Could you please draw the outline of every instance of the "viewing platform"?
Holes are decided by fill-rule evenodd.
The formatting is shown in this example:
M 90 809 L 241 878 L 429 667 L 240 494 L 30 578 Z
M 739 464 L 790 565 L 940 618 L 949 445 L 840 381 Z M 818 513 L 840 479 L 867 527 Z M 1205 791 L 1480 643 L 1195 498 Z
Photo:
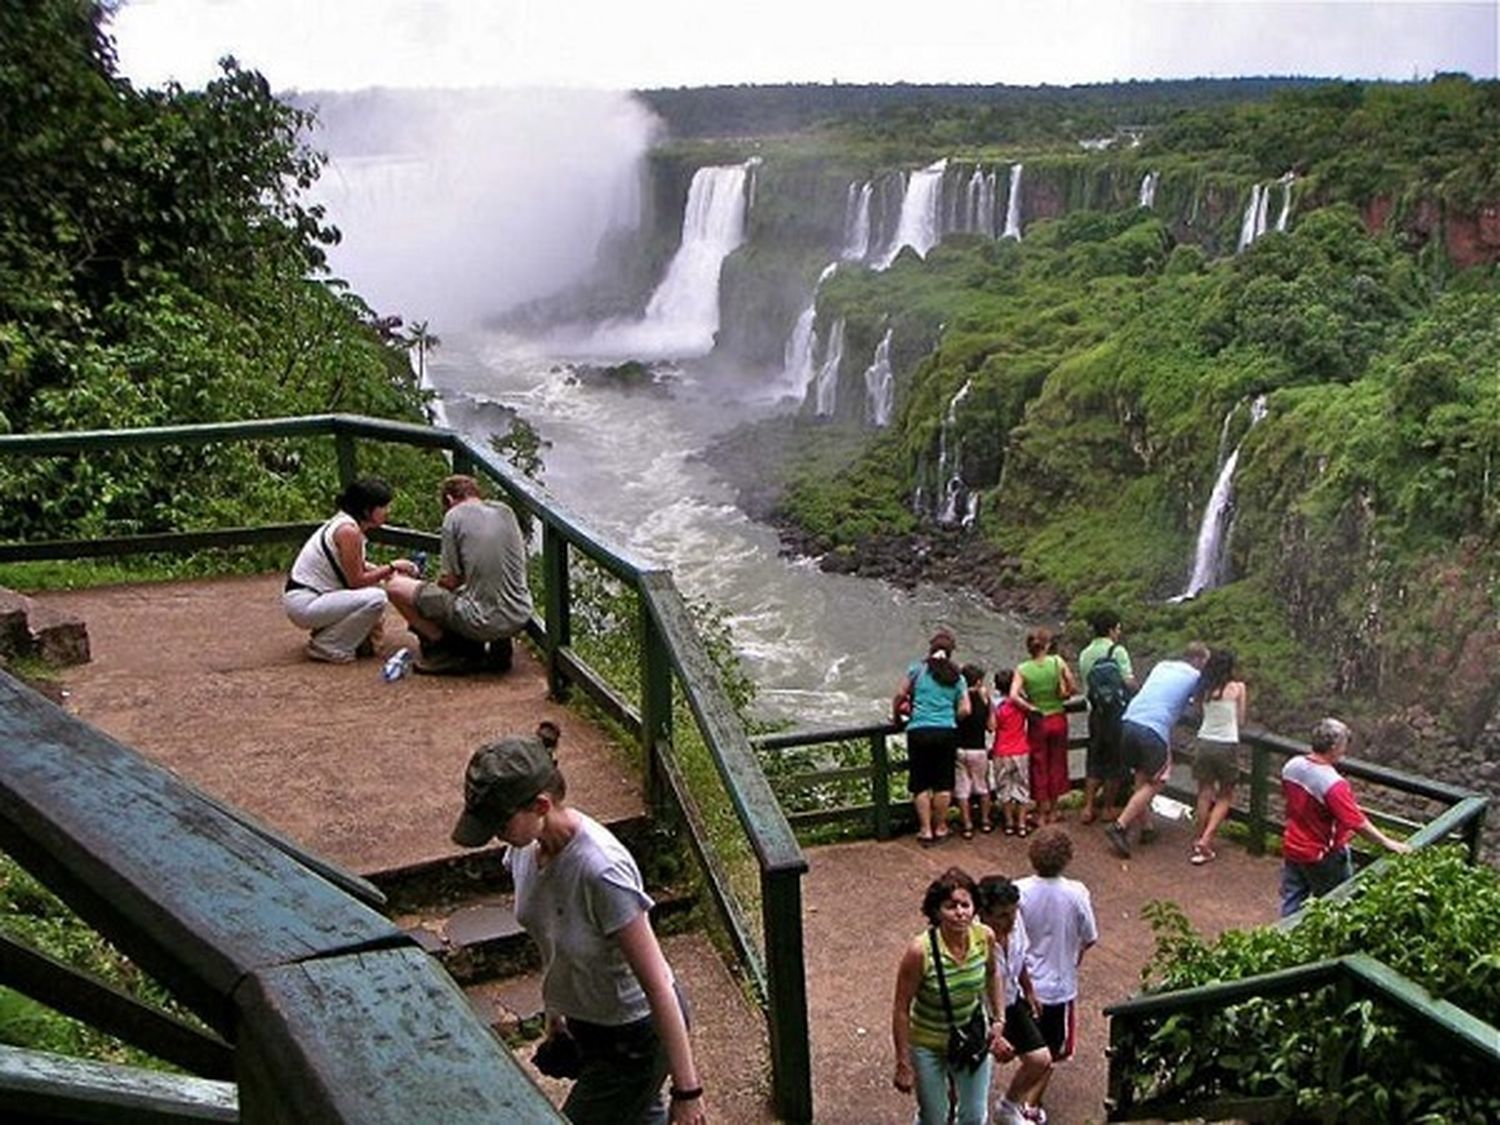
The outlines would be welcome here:
M 404 869 L 431 868 L 468 854 L 447 839 L 459 806 L 461 773 L 474 746 L 503 733 L 530 731 L 543 718 L 559 723 L 570 801 L 602 821 L 628 821 L 644 812 L 643 794 L 626 747 L 549 698 L 545 668 L 521 645 L 511 674 L 408 678 L 384 684 L 378 658 L 336 667 L 305 660 L 301 636 L 280 609 L 280 574 L 101 588 L 40 595 L 38 601 L 84 620 L 94 659 L 61 676 L 67 710 L 131 745 L 218 799 L 244 810 L 322 858 L 381 883 Z M 918 907 L 926 883 L 951 864 L 981 874 L 1027 875 L 1026 842 L 996 833 L 922 850 L 911 836 L 810 847 L 803 915 L 817 1121 L 908 1123 L 914 1103 L 891 1087 L 890 1007 L 897 959 L 923 923 Z M 1068 873 L 1090 887 L 1102 938 L 1082 967 L 1078 1057 L 1057 1071 L 1048 1099 L 1057 1121 L 1102 1121 L 1106 1081 L 1104 1006 L 1135 993 L 1153 942 L 1140 907 L 1150 899 L 1173 899 L 1207 933 L 1275 920 L 1278 863 L 1227 844 L 1211 866 L 1190 866 L 1188 828 L 1163 820 L 1160 838 L 1129 862 L 1114 858 L 1097 827 L 1081 827 L 1072 816 L 1076 856 Z M 696 1001 L 696 1045 L 717 1120 L 771 1120 L 765 1076 L 768 1063 L 761 1021 L 708 939 L 694 931 L 667 937 L 664 947 Z M 532 974 L 469 986 L 470 997 L 484 1018 L 501 1009 L 527 1016 L 540 1008 L 539 984 Z M 387 652 L 411 639 L 392 610 L 383 643 Z

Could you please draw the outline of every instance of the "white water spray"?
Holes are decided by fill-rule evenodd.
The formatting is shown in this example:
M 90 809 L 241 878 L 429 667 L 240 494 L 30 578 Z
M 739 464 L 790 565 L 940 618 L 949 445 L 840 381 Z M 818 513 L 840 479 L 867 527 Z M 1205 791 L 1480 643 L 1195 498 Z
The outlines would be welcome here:
M 1219 586 L 1224 579 L 1230 521 L 1233 509 L 1233 480 L 1244 438 L 1222 461 L 1216 480 L 1200 524 L 1192 572 L 1186 588 L 1177 600 L 1193 597 L 1205 590 Z M 1250 407 L 1250 428 L 1254 428 L 1266 415 L 1266 400 L 1263 394 L 1253 400 Z M 1238 404 L 1226 418 L 1226 432 L 1229 420 L 1239 408 Z

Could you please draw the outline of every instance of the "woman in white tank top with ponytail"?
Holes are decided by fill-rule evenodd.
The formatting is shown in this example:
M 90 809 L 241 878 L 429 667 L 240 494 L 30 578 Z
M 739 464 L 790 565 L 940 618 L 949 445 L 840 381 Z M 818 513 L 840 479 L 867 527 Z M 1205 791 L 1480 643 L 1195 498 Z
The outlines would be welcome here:
M 1234 653 L 1227 649 L 1214 649 L 1202 672 L 1199 697 L 1202 701 L 1202 721 L 1193 742 L 1194 754 L 1193 775 L 1198 787 L 1195 821 L 1200 833 L 1194 843 L 1190 860 L 1195 865 L 1205 864 L 1217 858 L 1213 846 L 1215 833 L 1231 809 L 1235 785 L 1239 776 L 1239 742 L 1241 726 L 1245 723 L 1248 699 L 1245 683 L 1235 678 Z

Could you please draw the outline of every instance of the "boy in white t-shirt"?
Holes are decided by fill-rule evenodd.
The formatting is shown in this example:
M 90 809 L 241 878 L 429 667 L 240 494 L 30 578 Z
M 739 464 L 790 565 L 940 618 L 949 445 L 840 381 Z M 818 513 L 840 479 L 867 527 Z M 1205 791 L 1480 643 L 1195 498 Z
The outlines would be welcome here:
M 1042 1012 L 1037 1022 L 1055 1062 L 1066 1060 L 1074 1053 L 1076 1034 L 1076 1002 L 1078 990 L 1078 969 L 1085 952 L 1099 939 L 1089 892 L 1081 882 L 1061 876 L 1074 854 L 1070 837 L 1061 829 L 1051 826 L 1040 831 L 1029 847 L 1029 858 L 1036 874 L 1016 881 L 1021 894 L 1020 910 L 1031 943 L 1026 962 Z

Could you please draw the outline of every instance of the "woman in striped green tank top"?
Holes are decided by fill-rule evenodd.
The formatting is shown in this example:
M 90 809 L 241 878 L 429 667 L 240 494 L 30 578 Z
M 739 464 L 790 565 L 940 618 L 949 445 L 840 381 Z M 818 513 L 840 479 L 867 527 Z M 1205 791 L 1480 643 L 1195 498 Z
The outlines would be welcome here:
M 970 876 L 955 866 L 929 884 L 921 907 L 932 927 L 913 939 L 899 964 L 892 1017 L 892 1032 L 896 1058 L 894 1085 L 903 1092 L 916 1092 L 919 1125 L 946 1125 L 952 1112 L 956 1125 L 985 1125 L 993 1056 L 1007 1062 L 1013 1053 L 1004 1039 L 1001 981 L 995 971 L 993 931 L 975 920 L 976 885 Z M 982 1003 L 993 1018 L 990 1030 L 991 1053 L 974 1070 L 949 1064 L 947 1055 L 950 1028 L 963 1026 Z M 934 932 L 952 1012 L 951 1024 L 944 1007 L 934 959 Z

